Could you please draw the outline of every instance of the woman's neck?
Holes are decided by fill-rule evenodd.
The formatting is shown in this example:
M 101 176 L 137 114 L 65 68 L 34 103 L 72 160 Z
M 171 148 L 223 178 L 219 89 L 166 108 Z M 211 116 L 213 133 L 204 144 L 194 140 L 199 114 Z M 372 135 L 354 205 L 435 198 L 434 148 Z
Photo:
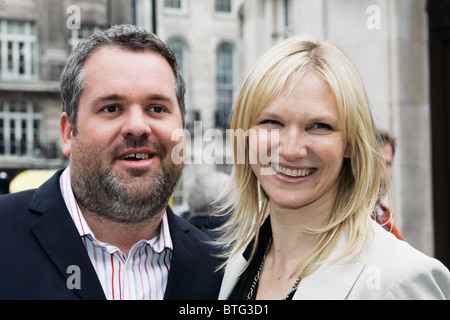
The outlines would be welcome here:
M 329 203 L 319 204 L 313 204 L 300 208 L 291 209 L 281 208 L 271 202 L 270 207 L 270 215 L 273 239 L 273 245 L 272 250 L 276 258 L 283 260 L 287 260 L 298 259 L 305 256 L 311 250 L 315 243 L 318 235 L 310 231 L 326 225 L 330 219 L 331 215 L 331 211 Z

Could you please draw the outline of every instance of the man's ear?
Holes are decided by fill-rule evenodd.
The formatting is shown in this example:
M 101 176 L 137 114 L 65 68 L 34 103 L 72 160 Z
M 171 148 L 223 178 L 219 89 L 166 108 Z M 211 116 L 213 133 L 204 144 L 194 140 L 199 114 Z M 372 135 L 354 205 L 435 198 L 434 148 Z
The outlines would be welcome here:
M 71 153 L 72 130 L 72 126 L 69 120 L 68 116 L 66 112 L 63 112 L 60 117 L 60 127 L 61 141 L 61 145 L 62 153 L 67 157 L 69 157 Z

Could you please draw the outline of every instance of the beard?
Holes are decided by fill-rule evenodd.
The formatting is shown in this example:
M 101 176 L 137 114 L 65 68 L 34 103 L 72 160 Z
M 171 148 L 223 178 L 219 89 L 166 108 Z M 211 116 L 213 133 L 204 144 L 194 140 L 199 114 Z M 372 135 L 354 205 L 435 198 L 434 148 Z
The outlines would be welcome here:
M 127 169 L 127 177 L 118 176 L 111 170 L 112 165 L 108 166 L 101 163 L 100 157 L 92 150 L 77 143 L 73 148 L 71 159 L 71 182 L 74 195 L 79 206 L 91 214 L 121 223 L 137 223 L 150 220 L 165 209 L 182 173 L 183 164 L 176 165 L 167 157 L 168 153 L 166 148 L 160 144 L 154 145 L 152 149 L 156 150 L 162 164 L 156 169 Z M 125 148 L 136 148 L 148 146 L 148 139 L 127 138 L 123 144 L 113 149 L 109 158 L 113 159 Z

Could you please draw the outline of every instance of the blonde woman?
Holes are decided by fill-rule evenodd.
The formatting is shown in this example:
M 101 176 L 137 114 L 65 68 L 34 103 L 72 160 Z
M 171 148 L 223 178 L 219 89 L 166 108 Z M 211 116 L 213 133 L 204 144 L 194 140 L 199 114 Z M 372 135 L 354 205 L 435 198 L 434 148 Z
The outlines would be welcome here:
M 421 253 L 386 231 L 370 218 L 379 193 L 380 173 L 385 167 L 374 133 L 375 129 L 364 88 L 359 76 L 349 59 L 335 46 L 308 38 L 297 38 L 283 41 L 272 48 L 254 67 L 245 81 L 238 97 L 231 125 L 235 133 L 244 133 L 245 140 L 234 135 L 235 161 L 232 176 L 236 189 L 233 200 L 228 208 L 231 217 L 226 227 L 227 233 L 218 242 L 227 249 L 224 278 L 219 299 L 450 299 L 450 273 L 440 262 Z M 243 147 L 239 141 L 246 141 Z

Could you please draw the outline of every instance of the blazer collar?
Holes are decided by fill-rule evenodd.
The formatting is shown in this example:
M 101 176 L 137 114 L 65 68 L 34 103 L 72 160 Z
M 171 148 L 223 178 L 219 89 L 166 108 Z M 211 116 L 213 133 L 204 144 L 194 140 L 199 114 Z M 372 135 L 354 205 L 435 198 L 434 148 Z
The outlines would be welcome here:
M 196 244 L 188 237 L 185 235 L 189 232 L 189 228 L 178 223 L 177 218 L 170 208 L 168 205 L 166 209 L 170 232 L 173 244 L 173 253 L 169 276 L 164 297 L 164 300 L 174 300 L 187 299 L 192 285 L 194 264 L 194 248 Z
M 345 300 L 364 268 L 364 264 L 356 260 L 345 261 L 342 259 L 338 260 L 334 260 L 345 246 L 346 242 L 345 234 L 341 234 L 336 246 L 325 261 L 313 273 L 301 280 L 299 287 L 294 295 L 293 299 L 298 300 Z
M 59 178 L 63 170 L 59 171 L 36 191 L 29 210 L 41 216 L 33 226 L 32 230 L 41 245 L 64 278 L 68 280 L 72 273 L 68 268 L 73 265 L 80 267 L 81 289 L 72 289 L 81 299 L 105 299 L 105 295 L 77 230 L 68 212 L 61 194 L 59 182 Z

